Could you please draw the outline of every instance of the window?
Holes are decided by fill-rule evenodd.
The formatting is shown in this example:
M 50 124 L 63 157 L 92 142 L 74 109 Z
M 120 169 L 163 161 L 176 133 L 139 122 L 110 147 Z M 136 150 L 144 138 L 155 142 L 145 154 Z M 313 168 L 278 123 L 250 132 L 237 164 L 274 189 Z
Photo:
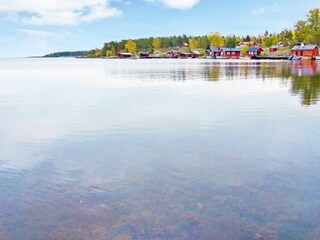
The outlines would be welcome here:
M 232 52 L 232 55 L 235 55 L 235 52 Z

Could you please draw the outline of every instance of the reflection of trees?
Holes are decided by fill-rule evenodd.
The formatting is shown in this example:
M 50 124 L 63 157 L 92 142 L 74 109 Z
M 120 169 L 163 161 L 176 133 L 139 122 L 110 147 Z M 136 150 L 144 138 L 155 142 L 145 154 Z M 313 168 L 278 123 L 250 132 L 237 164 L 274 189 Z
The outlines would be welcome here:
M 221 76 L 220 70 L 221 72 L 221 67 L 219 62 L 217 62 L 213 64 L 211 63 L 206 63 L 204 67 L 203 76 L 206 81 L 216 81 L 220 80 L 220 74 Z
M 173 69 L 169 68 L 165 70 L 152 69 L 148 74 L 151 79 L 167 79 L 170 75 L 170 80 L 175 81 L 197 80 L 214 81 L 227 80 L 250 79 L 259 79 L 264 81 L 269 80 L 275 80 L 282 86 L 286 87 L 291 84 L 291 93 L 295 95 L 301 95 L 302 103 L 304 105 L 316 104 L 320 97 L 320 65 L 315 61 L 291 61 L 277 62 L 237 61 L 233 62 L 217 61 L 212 62 L 206 62 L 200 67 L 191 68 L 188 66 L 179 66 Z M 141 71 L 141 76 L 145 75 L 145 71 Z
M 293 76 L 292 79 L 292 93 L 301 95 L 301 99 L 302 105 L 307 105 L 316 104 L 319 99 L 320 93 L 320 74 L 316 74 L 318 75 L 310 76 Z
M 318 65 L 316 61 L 293 61 L 291 65 L 292 83 L 292 94 L 301 94 L 301 99 L 302 105 L 307 105 L 316 104 L 319 99 L 320 93 L 320 73 L 317 72 Z
M 217 81 L 223 78 L 228 80 L 239 79 L 260 78 L 264 80 L 276 78 L 282 81 L 279 83 L 286 85 L 291 82 L 292 88 L 291 93 L 297 95 L 297 94 L 301 95 L 303 105 L 307 105 L 316 104 L 320 97 L 320 74 L 318 65 L 316 61 L 295 61 L 291 62 L 285 61 L 287 62 L 239 62 L 220 64 L 221 63 L 208 64 L 205 68 L 205 78 L 209 81 Z
M 214 68 L 209 68 L 207 73 L 208 79 L 208 81 L 218 81 L 220 76 L 220 67 L 212 67 Z

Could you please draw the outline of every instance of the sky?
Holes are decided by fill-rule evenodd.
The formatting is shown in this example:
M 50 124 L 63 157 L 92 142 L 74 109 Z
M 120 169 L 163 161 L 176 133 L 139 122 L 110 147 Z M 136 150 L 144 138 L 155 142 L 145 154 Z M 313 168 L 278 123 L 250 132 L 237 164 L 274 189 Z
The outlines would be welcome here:
M 316 7 L 320 8 L 320 0 L 203 0 L 0 0 L 0 57 L 13 57 L 38 56 L 53 52 L 62 51 L 88 50 L 102 47 L 103 43 L 114 40 L 131 39 L 146 37 L 168 36 L 185 34 L 190 35 L 205 35 L 211 32 L 219 32 L 224 35 L 235 34 L 241 36 L 262 34 L 267 30 L 271 32 L 279 32 L 286 28 L 292 28 L 297 21 L 305 19 L 309 11 Z

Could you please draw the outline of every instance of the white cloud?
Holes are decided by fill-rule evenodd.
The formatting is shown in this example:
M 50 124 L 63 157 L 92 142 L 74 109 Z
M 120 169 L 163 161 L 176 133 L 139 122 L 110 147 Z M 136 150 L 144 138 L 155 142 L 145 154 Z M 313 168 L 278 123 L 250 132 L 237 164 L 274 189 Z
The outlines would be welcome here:
M 97 20 L 121 15 L 121 11 L 118 9 L 110 6 L 110 0 L 45 0 L 41 1 L 37 0 L 0 0 L 0 12 L 4 12 L 10 14 L 19 14 L 19 18 L 23 23 L 37 25 L 75 25 L 84 22 L 88 22 Z
M 30 38 L 34 41 L 34 39 L 40 40 L 41 39 L 65 39 L 71 33 L 64 31 L 56 31 L 54 32 L 46 31 L 31 29 L 26 29 L 20 28 L 15 30 L 25 34 L 26 36 Z
M 261 15 L 265 13 L 265 9 L 263 6 L 262 8 L 255 10 L 252 11 L 252 14 L 255 15 Z
M 200 2 L 200 0 L 144 0 L 147 2 L 154 3 L 158 3 L 163 4 L 168 7 L 171 8 L 182 9 L 180 10 L 190 9 L 194 6 Z

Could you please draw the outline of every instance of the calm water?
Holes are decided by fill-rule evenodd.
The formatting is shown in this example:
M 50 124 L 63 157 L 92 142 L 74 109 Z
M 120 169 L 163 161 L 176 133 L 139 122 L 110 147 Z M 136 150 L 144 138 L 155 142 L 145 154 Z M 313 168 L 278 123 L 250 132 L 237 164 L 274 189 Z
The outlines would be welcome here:
M 320 62 L 261 62 L 197 60 L 93 60 L 71 59 L 0 59 L 0 239 L 112 239 L 116 240 L 143 239 L 209 239 L 228 240 L 283 239 L 316 240 L 320 238 Z

